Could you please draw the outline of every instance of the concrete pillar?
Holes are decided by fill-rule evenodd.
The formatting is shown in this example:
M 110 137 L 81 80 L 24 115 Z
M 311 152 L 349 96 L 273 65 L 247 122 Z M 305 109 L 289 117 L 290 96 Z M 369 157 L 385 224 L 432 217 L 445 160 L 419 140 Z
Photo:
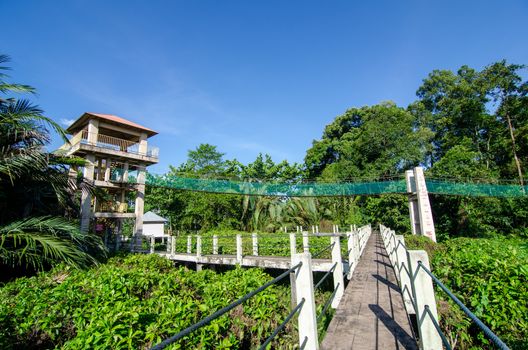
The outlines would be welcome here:
M 418 203 L 416 193 L 416 184 L 413 170 L 407 170 L 405 174 L 406 178 L 406 186 L 408 194 L 409 206 L 409 213 L 410 217 L 411 229 L 413 235 L 420 234 L 420 221 L 419 216 Z
M 421 234 L 427 237 L 436 242 L 436 238 L 434 225 L 430 203 L 427 189 L 423 172 L 423 168 L 417 166 L 414 170 L 414 175 L 416 183 L 417 198 L 418 204 L 420 223 Z
M 297 253 L 296 250 L 296 234 L 292 232 L 292 233 L 289 234 L 290 242 L 290 251 L 291 257 Z
M 144 133 L 141 133 L 139 141 L 138 153 L 142 155 L 146 155 L 147 153 L 148 146 L 147 145 L 147 134 L 143 132 Z
M 242 240 L 242 236 L 239 234 L 237 234 L 236 237 L 236 259 L 239 264 L 241 264 L 243 255 L 243 249 Z
M 400 288 L 402 292 L 403 300 L 408 314 L 416 314 L 412 302 L 412 290 L 410 280 L 406 249 L 403 235 L 396 235 L 396 257 L 397 263 L 395 271 L 399 281 Z
M 310 253 L 294 254 L 292 261 L 293 266 L 297 265 L 300 262 L 302 262 L 301 268 L 297 269 L 295 283 L 297 303 L 298 304 L 304 299 L 303 307 L 300 309 L 298 317 L 299 345 L 302 346 L 306 339 L 304 349 L 309 350 L 318 350 L 319 346 L 314 291 L 313 276 L 311 266 L 311 257 Z
M 252 236 L 252 242 L 253 254 L 254 256 L 258 256 L 259 255 L 258 250 L 258 237 L 256 233 L 253 233 Z
M 171 236 L 171 255 L 175 255 L 176 249 L 176 238 L 175 236 Z
M 92 145 L 96 145 L 97 143 L 99 128 L 99 120 L 97 119 L 90 119 L 88 123 L 88 133 L 87 142 Z
M 213 235 L 212 243 L 213 247 L 213 254 L 216 255 L 218 254 L 218 237 L 217 235 Z
M 140 241 L 143 234 L 143 221 L 144 207 L 145 185 L 144 186 L 146 174 L 145 171 L 145 166 L 138 166 L 138 183 L 136 187 L 137 191 L 135 202 L 135 214 L 136 218 L 135 225 L 135 231 L 134 233 L 136 244 Z
M 196 255 L 197 257 L 201 257 L 202 255 L 202 238 L 199 234 L 196 238 Z
M 155 238 L 156 237 L 152 236 L 150 238 L 150 252 L 152 255 L 155 251 Z
M 126 183 L 128 182 L 129 170 L 129 163 L 127 162 L 125 162 L 123 166 L 123 176 L 122 181 Z
M 187 238 L 187 254 L 191 254 L 192 252 L 192 236 L 188 235 Z
M 356 260 L 354 245 L 354 233 L 352 230 L 347 236 L 347 247 L 349 266 L 349 270 L 347 276 L 347 277 L 349 281 L 352 277 L 353 272 L 356 266 Z
M 309 244 L 309 240 L 308 231 L 306 231 L 302 233 L 303 241 L 303 250 L 305 253 L 309 253 L 310 252 L 309 249 L 310 248 Z
M 87 191 L 82 191 L 81 198 L 81 232 L 87 233 L 89 229 L 90 220 L 92 216 L 91 203 L 91 194 Z M 89 182 L 93 181 L 94 177 L 94 171 L 95 155 L 86 155 L 85 159 L 86 163 L 84 167 L 83 175 L 85 179 Z
M 337 290 L 331 304 L 332 308 L 336 309 L 344 293 L 344 278 L 343 265 L 342 261 L 341 252 L 340 237 L 336 236 L 332 236 L 331 239 L 332 244 L 333 244 L 331 252 L 332 258 L 332 265 L 337 264 L 333 272 L 334 290 L 338 289 Z
M 104 181 L 110 181 L 111 171 L 111 159 L 109 158 L 107 158 L 105 162 L 105 166 Z
M 407 255 L 409 267 L 412 276 L 414 276 L 412 286 L 413 297 L 416 305 L 416 313 L 420 338 L 421 349 L 427 350 L 432 349 L 443 349 L 443 344 L 441 338 L 434 325 L 430 317 L 424 309 L 427 304 L 435 320 L 438 322 L 438 317 L 432 279 L 422 268 L 419 268 L 418 262 L 421 261 L 424 266 L 428 269 L 430 268 L 427 252 L 419 250 L 416 251 L 408 251 Z

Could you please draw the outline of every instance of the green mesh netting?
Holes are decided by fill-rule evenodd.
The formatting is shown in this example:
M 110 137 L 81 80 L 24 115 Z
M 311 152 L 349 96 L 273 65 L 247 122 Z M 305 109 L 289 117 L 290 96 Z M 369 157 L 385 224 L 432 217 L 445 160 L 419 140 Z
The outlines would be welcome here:
M 324 183 L 282 183 L 246 182 L 229 180 L 207 179 L 155 176 L 148 175 L 146 185 L 184 190 L 215 193 L 289 197 L 313 197 L 336 196 L 365 195 L 374 195 L 388 193 L 407 193 L 405 180 L 398 180 L 375 182 Z M 483 184 L 471 183 L 458 183 L 430 180 L 426 180 L 427 186 L 430 193 L 437 194 L 472 196 L 513 197 L 527 196 L 528 186 L 508 185 Z

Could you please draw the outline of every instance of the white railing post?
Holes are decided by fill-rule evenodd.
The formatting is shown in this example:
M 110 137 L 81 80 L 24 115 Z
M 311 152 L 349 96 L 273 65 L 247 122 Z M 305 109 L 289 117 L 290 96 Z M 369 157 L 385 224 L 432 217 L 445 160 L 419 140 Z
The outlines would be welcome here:
M 175 236 L 171 236 L 171 255 L 175 255 L 176 247 L 176 238 Z
M 187 238 L 187 254 L 191 254 L 192 252 L 192 236 L 188 235 Z
M 352 231 L 347 234 L 347 249 L 349 264 L 349 268 L 347 276 L 347 277 L 349 281 L 352 277 L 353 272 L 355 268 L 356 263 L 355 259 L 354 242 L 354 236 L 353 238 L 354 232 L 353 233 L 352 228 L 351 226 L 351 230 Z
M 155 238 L 156 237 L 152 236 L 150 238 L 150 253 L 153 254 L 155 250 Z
M 344 286 L 343 265 L 342 261 L 341 252 L 340 237 L 335 234 L 331 237 L 332 247 L 331 253 L 332 257 L 332 266 L 336 265 L 334 269 L 333 274 L 334 290 L 337 290 L 331 304 L 332 308 L 336 309 L 343 295 L 344 291 Z
M 304 303 L 299 312 L 298 319 L 299 341 L 300 346 L 304 345 L 304 349 L 309 350 L 318 350 L 319 346 L 314 291 L 312 268 L 311 257 L 310 253 L 303 253 L 299 254 L 295 254 L 292 258 L 292 266 L 296 266 L 300 261 L 302 264 L 296 271 L 295 285 L 297 301 L 298 305 L 304 298 Z
M 412 300 L 412 290 L 410 280 L 408 265 L 407 256 L 404 239 L 404 235 L 397 235 L 396 238 L 397 245 L 396 246 L 396 260 L 397 264 L 395 270 L 399 282 L 403 300 L 408 314 L 415 314 L 415 312 Z
M 308 231 L 304 231 L 303 233 L 302 231 L 303 243 L 303 250 L 305 253 L 309 253 L 309 247 L 310 249 L 309 242 Z
M 242 236 L 239 234 L 237 234 L 236 237 L 236 257 L 237 263 L 241 264 L 242 260 L 243 252 L 242 240 Z
M 292 232 L 292 233 L 289 234 L 290 242 L 290 254 L 292 258 L 296 253 L 296 234 Z
M 202 255 L 202 237 L 199 235 L 197 235 L 196 240 L 196 255 L 197 257 L 201 257 Z
M 254 256 L 258 256 L 259 255 L 258 244 L 258 237 L 256 233 L 253 233 L 252 236 L 252 242 L 253 254 Z
M 216 255 L 218 254 L 218 237 L 217 235 L 213 235 L 212 243 L 213 247 L 213 254 Z
M 432 279 L 418 264 L 419 260 L 428 270 L 430 267 L 427 252 L 420 250 L 415 251 L 408 251 L 407 255 L 412 284 L 412 292 L 416 307 L 416 313 L 420 338 L 421 348 L 426 350 L 433 349 L 443 349 L 443 344 L 441 338 L 434 325 L 430 317 L 425 310 L 426 304 L 438 323 L 438 317 Z

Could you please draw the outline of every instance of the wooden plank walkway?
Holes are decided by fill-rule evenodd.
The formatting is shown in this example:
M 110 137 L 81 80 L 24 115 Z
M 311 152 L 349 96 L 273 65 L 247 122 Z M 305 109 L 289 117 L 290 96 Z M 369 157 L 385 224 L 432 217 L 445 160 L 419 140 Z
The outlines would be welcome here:
M 345 291 L 344 295 L 329 326 L 325 337 L 321 345 L 321 350 L 340 349 L 418 349 L 403 302 L 400 289 L 397 284 L 396 278 L 379 233 L 373 231 L 362 256 Z

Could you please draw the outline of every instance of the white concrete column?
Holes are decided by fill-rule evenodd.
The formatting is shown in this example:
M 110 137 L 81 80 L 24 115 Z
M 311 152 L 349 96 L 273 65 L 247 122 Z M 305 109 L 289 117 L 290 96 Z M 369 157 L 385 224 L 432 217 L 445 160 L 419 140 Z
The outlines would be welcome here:
M 110 182 L 111 170 L 111 159 L 109 158 L 108 157 L 105 161 L 105 168 L 104 181 L 108 182 L 109 180 Z
M 153 254 L 155 250 L 155 238 L 156 237 L 152 236 L 150 238 L 150 253 Z
M 349 280 L 353 277 L 352 276 L 353 272 L 356 266 L 355 256 L 354 241 L 354 236 L 353 238 L 354 233 L 352 230 L 351 232 L 347 234 L 347 247 L 349 266 L 349 270 L 347 274 L 348 281 Z
M 213 254 L 216 255 L 218 254 L 218 237 L 217 235 L 213 235 L 212 241 L 213 249 Z
M 176 238 L 175 236 L 171 236 L 171 255 L 175 255 L 176 249 Z
M 405 174 L 406 178 L 406 186 L 408 194 L 409 208 L 410 221 L 411 225 L 411 230 L 413 235 L 420 234 L 421 230 L 420 229 L 420 221 L 419 217 L 418 204 L 416 192 L 416 184 L 413 170 L 407 170 Z
M 138 153 L 142 155 L 146 155 L 147 153 L 148 146 L 147 145 L 147 134 L 143 132 L 144 133 L 141 133 L 139 141 Z
M 96 145 L 97 143 L 99 127 L 99 120 L 97 119 L 90 119 L 88 123 L 88 133 L 87 142 L 92 145 Z
M 421 261 L 424 266 L 428 269 L 430 268 L 427 252 L 420 250 L 416 251 L 408 251 L 407 256 L 411 274 L 414 278 L 412 285 L 413 296 L 416 306 L 416 312 L 420 337 L 420 341 L 421 349 L 427 350 L 431 349 L 443 349 L 443 344 L 441 338 L 436 329 L 430 317 L 424 309 L 427 304 L 433 316 L 438 323 L 438 317 L 432 279 L 422 268 L 419 268 L 418 262 Z
M 408 314 L 415 314 L 415 312 L 412 301 L 412 290 L 410 280 L 407 256 L 404 239 L 404 235 L 399 235 L 395 237 L 397 242 L 396 251 L 397 262 L 396 275 L 398 278 L 403 299 L 406 309 Z
M 289 234 L 290 242 L 290 253 L 291 257 L 297 253 L 296 250 L 296 234 L 292 232 L 292 233 Z
M 336 236 L 331 236 L 332 248 L 331 252 L 332 258 L 332 266 L 336 264 L 333 274 L 334 290 L 337 290 L 331 304 L 332 308 L 336 309 L 343 295 L 344 291 L 344 278 L 343 265 L 342 261 L 341 252 L 340 237 Z
M 92 216 L 91 201 L 91 194 L 87 191 L 82 191 L 81 196 L 81 232 L 87 233 L 89 229 L 90 220 Z M 85 179 L 89 182 L 93 181 L 94 177 L 94 171 L 95 155 L 86 155 L 85 159 L 86 161 L 83 172 L 84 179 Z
M 295 279 L 295 291 L 298 305 L 304 298 L 304 306 L 300 309 L 298 319 L 299 341 L 300 347 L 306 341 L 304 349 L 309 350 L 318 350 L 319 346 L 317 324 L 314 290 L 311 256 L 310 253 L 303 253 L 301 254 L 295 254 L 292 259 L 292 266 L 296 265 L 300 262 L 302 262 L 302 266 L 296 270 Z
M 191 254 L 192 252 L 192 237 L 193 236 L 189 235 L 187 237 L 187 254 Z
M 199 234 L 196 238 L 196 255 L 197 257 L 201 257 L 202 255 L 202 238 Z
M 309 240 L 308 231 L 304 231 L 303 233 L 302 231 L 303 243 L 303 250 L 305 253 L 309 253 L 310 252 L 309 249 L 310 248 L 309 244 Z
M 237 234 L 236 237 L 236 258 L 238 263 L 240 264 L 242 261 L 243 253 L 242 236 L 239 234 Z
M 126 183 L 128 182 L 129 172 L 129 164 L 128 162 L 124 162 L 123 167 L 123 176 L 122 181 Z
M 252 242 L 253 254 L 254 256 L 258 256 L 259 255 L 258 250 L 258 237 L 256 233 L 253 233 L 252 236 Z
M 143 234 L 143 223 L 144 205 L 145 187 L 144 182 L 145 184 L 145 166 L 138 166 L 138 183 L 136 186 L 137 194 L 136 192 L 135 207 L 135 214 L 136 218 L 135 225 L 135 231 L 134 233 L 136 244 L 140 241 Z
M 427 237 L 436 242 L 436 238 L 434 225 L 430 203 L 423 170 L 421 167 L 415 167 L 414 170 L 414 175 L 416 183 L 417 198 L 418 204 L 420 223 L 421 234 Z

